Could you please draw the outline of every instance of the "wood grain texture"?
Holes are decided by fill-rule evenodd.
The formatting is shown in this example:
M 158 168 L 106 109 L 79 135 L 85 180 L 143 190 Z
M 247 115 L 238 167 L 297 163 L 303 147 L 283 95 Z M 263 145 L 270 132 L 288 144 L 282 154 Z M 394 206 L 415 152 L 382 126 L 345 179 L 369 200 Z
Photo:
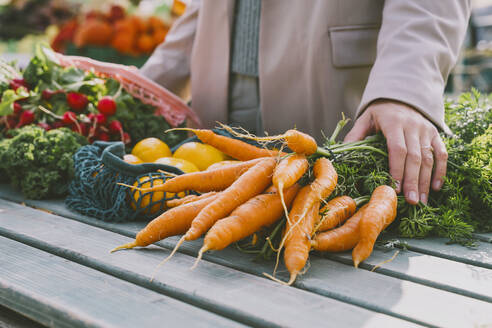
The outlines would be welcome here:
M 364 309 L 329 298 L 295 288 L 287 287 L 268 280 L 205 261 L 194 271 L 188 270 L 194 261 L 194 257 L 178 254 L 158 271 L 153 282 L 149 282 L 156 265 L 170 252 L 158 247 L 151 247 L 145 250 L 121 252 L 109 255 L 108 250 L 130 240 L 126 237 L 85 224 L 5 201 L 0 201 L 0 234 L 84 265 L 181 300 L 185 302 L 223 315 L 253 326 L 292 327 L 315 325 L 338 327 L 346 326 L 363 327 L 389 326 L 393 327 L 412 326 L 410 322 Z M 325 321 L 328 316 L 330 321 Z
M 238 327 L 242 325 L 144 288 L 135 285 L 81 265 L 0 236 L 0 287 L 0 302 L 17 311 L 46 326 L 67 327 L 130 327 L 181 326 Z

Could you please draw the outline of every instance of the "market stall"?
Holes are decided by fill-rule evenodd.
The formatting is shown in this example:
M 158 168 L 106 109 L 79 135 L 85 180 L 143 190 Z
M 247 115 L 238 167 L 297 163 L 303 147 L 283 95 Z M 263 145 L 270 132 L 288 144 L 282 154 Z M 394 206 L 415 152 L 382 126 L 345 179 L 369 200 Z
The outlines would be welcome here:
M 389 172 L 386 139 L 380 133 L 346 144 L 338 137 L 348 121 L 342 114 L 336 128 L 320 141 L 294 128 L 277 135 L 255 136 L 244 129 L 218 122 L 216 129 L 200 129 L 200 119 L 183 100 L 140 74 L 134 66 L 164 40 L 170 25 L 152 15 L 142 18 L 123 7 L 114 5 L 87 11 L 60 24 L 51 46 L 37 42 L 26 65 L 0 60 L 0 250 L 0 305 L 47 327 L 129 327 L 154 325 L 292 327 L 315 325 L 342 327 L 420 326 L 445 327 L 486 326 L 492 322 L 492 217 L 492 98 L 474 90 L 445 101 L 445 119 L 453 134 L 441 134 L 449 154 L 447 174 L 441 191 L 430 193 L 427 204 L 410 205 L 395 190 L 395 182 Z M 178 2 L 174 2 L 169 14 L 177 16 L 183 12 Z

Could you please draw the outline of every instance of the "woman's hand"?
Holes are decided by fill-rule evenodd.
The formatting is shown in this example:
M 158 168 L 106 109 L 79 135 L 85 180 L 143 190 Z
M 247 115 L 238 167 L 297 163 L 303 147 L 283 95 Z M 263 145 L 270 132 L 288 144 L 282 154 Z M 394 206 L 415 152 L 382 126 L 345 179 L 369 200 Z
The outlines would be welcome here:
M 378 100 L 370 105 L 356 121 L 354 126 L 345 138 L 345 142 L 362 140 L 368 135 L 378 131 L 383 133 L 387 141 L 390 173 L 397 182 L 396 192 L 400 193 L 403 184 L 403 192 L 408 203 L 417 204 L 419 200 L 423 203 L 427 203 L 430 185 L 432 179 L 432 189 L 437 191 L 441 188 L 446 171 L 448 155 L 444 144 L 435 126 L 427 119 L 411 107 L 399 102 L 388 100 Z

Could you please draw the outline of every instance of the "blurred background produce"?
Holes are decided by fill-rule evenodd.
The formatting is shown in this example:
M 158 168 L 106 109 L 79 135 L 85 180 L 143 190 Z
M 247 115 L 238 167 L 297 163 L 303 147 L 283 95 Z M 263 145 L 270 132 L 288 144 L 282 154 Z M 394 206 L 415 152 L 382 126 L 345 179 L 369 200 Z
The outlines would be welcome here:
M 57 51 L 70 55 L 86 56 L 98 60 L 136 66 L 141 67 L 158 44 L 164 42 L 166 35 L 176 18 L 183 14 L 186 7 L 186 1 L 174 0 L 147 0 L 139 1 L 117 0 L 112 1 L 52 0 L 0 0 L 0 56 L 7 60 L 18 60 L 20 67 L 25 67 L 34 51 L 35 44 L 41 41 L 48 43 Z

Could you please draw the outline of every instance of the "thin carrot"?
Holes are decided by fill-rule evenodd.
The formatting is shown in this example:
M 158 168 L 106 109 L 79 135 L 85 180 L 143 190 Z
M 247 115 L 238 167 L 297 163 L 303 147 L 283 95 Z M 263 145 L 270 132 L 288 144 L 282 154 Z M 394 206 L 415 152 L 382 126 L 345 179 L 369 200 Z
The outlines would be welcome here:
M 190 228 L 192 220 L 196 217 L 201 210 L 216 199 L 218 195 L 214 195 L 204 199 L 199 200 L 170 209 L 148 223 L 146 227 L 141 230 L 137 235 L 135 241 L 123 245 L 115 248 L 111 252 L 123 249 L 130 249 L 136 247 L 144 247 L 168 237 L 185 233 Z
M 295 224 L 290 224 L 287 221 L 286 230 L 291 232 L 286 238 L 285 244 L 284 259 L 285 264 L 290 274 L 290 278 L 287 284 L 290 285 L 294 282 L 299 273 L 305 265 L 309 256 L 309 252 L 311 248 L 310 237 L 314 229 L 315 224 L 319 218 L 319 213 L 320 201 L 317 201 L 310 209 L 306 216 L 302 217 L 291 217 Z
M 301 154 L 294 154 L 281 160 L 275 169 L 273 175 L 272 180 L 273 184 L 279 192 L 281 200 L 287 220 L 290 221 L 289 219 L 287 207 L 285 205 L 283 192 L 284 188 L 288 188 L 293 185 L 301 178 L 308 168 L 309 164 L 305 156 Z
M 296 222 L 302 222 L 303 219 L 311 209 L 314 204 L 321 201 L 326 198 L 332 193 L 336 186 L 338 176 L 330 160 L 322 157 L 317 160 L 316 161 L 313 168 L 313 172 L 315 179 L 311 184 L 304 187 L 299 193 L 294 201 L 293 207 L 288 216 L 292 218 L 294 214 L 296 217 L 294 223 L 286 232 L 280 243 L 278 251 L 274 274 L 278 266 L 279 260 L 280 252 L 293 227 L 295 226 Z
M 206 231 L 217 221 L 228 215 L 236 208 L 248 200 L 264 191 L 271 183 L 271 177 L 277 161 L 273 158 L 262 159 L 262 160 L 237 179 L 233 184 L 221 193 L 212 203 L 205 207 L 193 221 L 191 227 L 186 234 L 186 240 L 193 240 L 200 237 Z
M 278 193 L 264 193 L 254 197 L 238 207 L 227 217 L 216 222 L 207 233 L 200 253 L 210 250 L 219 250 L 223 249 L 232 243 L 248 236 L 265 226 L 269 226 L 282 217 L 283 209 Z M 285 200 L 288 207 L 301 187 L 297 183 L 285 190 Z
M 255 136 L 248 133 L 241 133 L 224 124 L 220 126 L 233 135 L 238 137 L 243 138 L 254 140 L 258 142 L 264 142 L 262 143 L 278 140 L 285 140 L 285 144 L 294 152 L 300 154 L 310 155 L 316 153 L 318 147 L 316 142 L 314 138 L 307 134 L 294 129 L 287 130 L 284 134 L 274 136 L 260 137 Z
M 320 221 L 315 228 L 314 231 L 325 231 L 333 228 L 337 226 L 352 216 L 355 212 L 356 208 L 356 204 L 355 200 L 348 196 L 343 195 L 335 198 L 331 200 L 320 210 L 321 216 Z
M 250 168 L 259 163 L 263 159 L 256 159 L 208 171 L 194 172 L 181 175 L 175 177 L 167 180 L 164 184 L 159 185 L 149 188 L 141 188 L 142 192 L 158 191 L 177 192 L 192 190 L 199 192 L 221 191 L 227 188 L 235 182 L 243 173 L 247 172 Z
M 217 194 L 218 193 L 213 191 L 211 192 L 205 193 L 200 195 L 196 195 L 192 194 L 186 196 L 182 198 L 172 199 L 166 202 L 166 207 L 169 208 L 177 207 L 178 206 L 206 198 Z
M 376 240 L 380 233 L 395 219 L 397 211 L 397 196 L 395 190 L 389 186 L 383 185 L 377 187 L 373 192 L 370 200 L 359 224 L 360 234 L 360 239 L 352 252 L 352 256 L 355 267 L 358 267 L 359 263 L 368 258 L 372 252 Z
M 232 185 L 222 192 L 196 216 L 187 232 L 178 242 L 170 255 L 164 262 L 169 260 L 184 241 L 195 240 L 205 233 L 214 223 L 230 214 L 233 210 L 253 197 L 264 191 L 271 183 L 271 176 L 276 163 L 276 159 L 271 157 L 269 158 L 262 158 L 259 163 L 252 167 L 245 173 L 238 178 Z
M 276 156 L 280 153 L 277 151 L 271 150 L 254 146 L 240 140 L 220 135 L 215 133 L 211 130 L 202 129 L 181 128 L 177 128 L 165 131 L 184 130 L 193 132 L 201 141 L 214 147 L 226 154 L 238 160 L 245 161 L 258 158 Z
M 358 242 L 360 237 L 359 223 L 363 215 L 364 210 L 367 206 L 367 204 L 360 209 L 341 226 L 335 229 L 317 234 L 311 242 L 313 249 L 320 251 L 325 251 L 336 252 L 345 251 L 354 248 Z

